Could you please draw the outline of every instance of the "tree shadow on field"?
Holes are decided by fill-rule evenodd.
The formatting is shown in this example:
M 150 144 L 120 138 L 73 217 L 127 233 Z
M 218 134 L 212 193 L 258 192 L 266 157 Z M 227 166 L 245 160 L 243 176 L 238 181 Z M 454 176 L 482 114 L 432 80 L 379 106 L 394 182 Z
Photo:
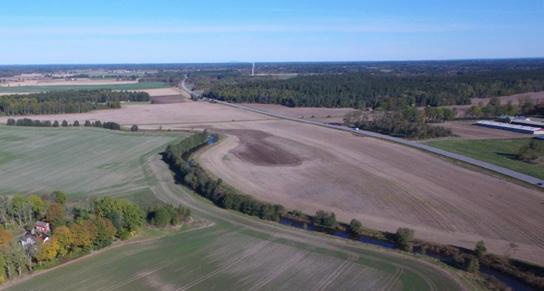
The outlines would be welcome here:
M 518 159 L 518 155 L 514 154 L 508 153 L 495 152 L 496 155 L 510 159 L 511 160 L 520 161 L 522 161 Z

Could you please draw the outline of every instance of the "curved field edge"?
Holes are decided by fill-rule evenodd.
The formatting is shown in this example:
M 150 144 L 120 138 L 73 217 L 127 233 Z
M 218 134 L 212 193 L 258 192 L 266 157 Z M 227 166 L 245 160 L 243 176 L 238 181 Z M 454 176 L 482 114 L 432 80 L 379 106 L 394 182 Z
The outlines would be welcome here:
M 227 289 L 291 289 L 295 288 L 320 289 L 415 290 L 454 290 L 473 289 L 476 285 L 464 274 L 412 256 L 385 250 L 320 234 L 309 233 L 218 208 L 189 190 L 175 183 L 172 173 L 158 155 L 150 155 L 145 166 L 146 180 L 155 197 L 163 201 L 175 204 L 181 203 L 191 208 L 196 217 L 214 222 L 213 226 L 188 233 L 181 233 L 162 238 L 149 244 L 136 244 L 113 249 L 73 264 L 37 276 L 14 286 L 10 290 L 65 290 L 72 289 L 85 290 L 108 289 L 135 290 L 158 289 L 169 290 L 184 289 L 207 290 L 216 288 Z M 105 268 L 112 271 L 104 272 Z

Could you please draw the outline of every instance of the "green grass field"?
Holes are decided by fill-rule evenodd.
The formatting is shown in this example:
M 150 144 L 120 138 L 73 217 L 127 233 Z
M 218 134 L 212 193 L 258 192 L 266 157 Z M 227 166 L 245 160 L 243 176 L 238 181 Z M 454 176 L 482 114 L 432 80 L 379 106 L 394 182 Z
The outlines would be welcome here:
M 30 93 L 34 92 L 55 91 L 82 90 L 110 89 L 113 90 L 140 90 L 149 89 L 164 88 L 169 87 L 166 83 L 158 82 L 142 82 L 144 83 L 125 84 L 103 85 L 63 85 L 41 86 L 29 86 L 7 87 L 0 87 L 0 93 Z
M 174 141 L 177 137 L 162 135 L 122 132 L 103 129 L 87 128 L 40 128 L 0 126 L 0 193 L 6 194 L 21 193 L 35 193 L 39 194 L 56 190 L 62 190 L 73 196 L 92 195 L 127 195 L 136 193 L 149 192 L 145 181 L 146 177 L 142 167 L 143 160 L 146 156 L 164 149 L 167 143 Z
M 491 163 L 542 179 L 544 179 L 544 165 L 528 163 L 515 159 L 521 147 L 528 144 L 531 139 L 526 139 L 494 140 L 448 140 L 432 141 L 427 143 L 428 145 L 452 152 L 462 154 L 477 159 Z
M 172 137 L 155 136 L 151 139 L 99 130 L 52 130 L 42 134 L 40 129 L 29 129 L 0 127 L 3 143 L 0 148 L 10 144 L 10 139 L 20 146 L 11 145 L 1 169 L 11 169 L 10 177 L 15 178 L 29 171 L 46 173 L 34 187 L 42 183 L 76 189 L 88 185 L 79 181 L 102 164 L 107 170 L 115 169 L 115 174 L 124 177 L 117 182 L 100 182 L 104 192 L 116 193 L 116 188 L 134 184 L 151 191 L 154 198 L 165 202 L 189 206 L 196 220 L 209 222 L 209 227 L 198 229 L 190 229 L 160 238 L 113 247 L 71 263 L 35 276 L 11 286 L 10 290 L 206 290 L 214 289 L 227 290 L 460 290 L 464 284 L 471 284 L 453 271 L 408 255 L 404 255 L 356 242 L 333 238 L 324 234 L 312 233 L 218 208 L 175 182 L 168 167 L 156 153 L 156 146 L 167 143 Z M 103 153 L 103 147 L 123 150 L 117 153 L 122 156 L 134 156 L 133 166 L 139 170 L 136 175 L 130 165 L 105 162 L 95 150 Z M 63 173 L 69 177 L 63 180 L 61 175 L 47 175 L 47 167 Z M 123 152 L 152 141 L 143 150 L 130 153 Z M 17 167 L 20 156 L 28 160 L 36 159 L 33 164 L 23 161 L 24 167 Z M 68 157 L 59 161 L 54 157 L 67 150 Z M 86 168 L 76 175 L 77 165 L 86 163 Z M 37 146 L 21 146 L 29 139 Z M 0 185 L 6 182 L 13 183 L 8 179 L 1 179 Z M 71 181 L 79 186 L 70 185 Z M 69 166 L 72 170 L 63 170 Z M 64 182 L 57 182 L 60 177 Z M 38 153 L 31 153 L 35 149 Z

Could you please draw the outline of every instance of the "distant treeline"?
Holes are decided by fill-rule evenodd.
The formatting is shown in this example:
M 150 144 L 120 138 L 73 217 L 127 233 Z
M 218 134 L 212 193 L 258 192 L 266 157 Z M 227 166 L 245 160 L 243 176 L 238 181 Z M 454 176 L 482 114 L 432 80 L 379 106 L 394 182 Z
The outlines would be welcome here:
M 79 127 L 80 125 L 79 121 L 75 121 L 71 124 L 64 120 L 60 123 L 56 120 L 52 122 L 48 120 L 43 121 L 39 120 L 35 120 L 27 118 L 19 119 L 16 120 L 10 117 L 7 121 L 7 126 L 16 126 L 39 127 L 60 127 L 58 126 L 67 127 L 71 126 L 74 127 Z M 110 122 L 92 121 L 86 120 L 83 126 L 88 127 L 99 127 L 114 130 L 121 130 L 121 125 L 115 122 Z M 137 131 L 137 125 L 134 130 L 135 125 L 130 129 L 133 131 Z
M 515 105 L 510 102 L 506 104 L 502 104 L 498 98 L 491 98 L 489 102 L 485 106 L 475 105 L 471 106 L 465 113 L 464 117 L 477 119 L 480 118 L 492 118 L 499 117 L 502 115 L 507 115 L 511 116 L 520 115 L 544 115 L 544 102 L 539 103 L 535 104 L 529 99 L 524 100 L 517 105 Z
M 234 102 L 267 103 L 280 104 L 292 107 L 342 107 L 365 108 L 382 108 L 388 110 L 394 110 L 397 105 L 436 106 L 470 104 L 470 98 L 479 98 L 508 95 L 520 93 L 544 90 L 544 69 L 524 70 L 498 70 L 483 72 L 474 72 L 457 75 L 404 75 L 361 73 L 329 74 L 325 75 L 308 75 L 282 80 L 277 80 L 258 78 L 235 82 L 225 82 L 217 81 L 204 93 L 205 97 Z
M 72 113 L 80 113 L 100 109 L 109 109 L 120 108 L 120 101 L 149 101 L 150 97 L 148 93 L 144 92 L 117 91 L 107 90 L 72 90 L 70 91 L 60 91 L 30 94 L 28 95 L 10 95 L 0 96 L 0 115 L 26 115 L 49 114 Z

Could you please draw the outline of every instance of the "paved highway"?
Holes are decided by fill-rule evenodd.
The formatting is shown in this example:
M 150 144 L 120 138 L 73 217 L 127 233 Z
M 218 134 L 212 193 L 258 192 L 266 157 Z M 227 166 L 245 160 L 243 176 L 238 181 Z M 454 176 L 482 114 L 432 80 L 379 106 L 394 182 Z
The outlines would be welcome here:
M 355 130 L 345 126 L 332 125 L 321 122 L 314 121 L 296 118 L 257 109 L 243 105 L 219 101 L 216 102 L 220 104 L 269 116 L 282 119 L 309 124 L 348 132 L 358 135 L 377 138 L 401 144 L 436 154 L 442 156 L 467 163 L 472 165 L 492 171 L 503 175 L 508 176 L 539 187 L 544 188 L 544 180 L 517 172 L 512 170 L 489 163 L 462 155 L 450 152 L 416 142 L 373 132 L 364 130 Z M 193 95 L 193 93 L 186 87 L 185 78 L 181 84 L 182 89 Z

